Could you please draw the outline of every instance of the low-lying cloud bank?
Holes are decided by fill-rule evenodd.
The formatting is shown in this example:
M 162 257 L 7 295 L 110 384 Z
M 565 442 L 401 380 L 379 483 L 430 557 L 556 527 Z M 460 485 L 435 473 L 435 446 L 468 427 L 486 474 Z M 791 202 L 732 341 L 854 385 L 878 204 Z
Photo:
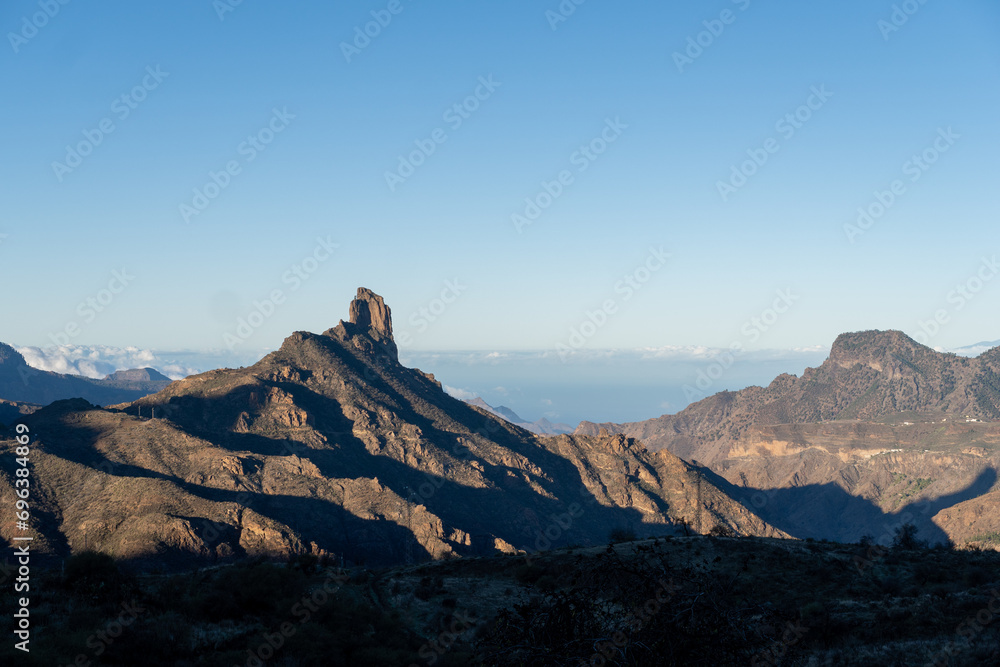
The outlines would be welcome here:
M 436 374 L 451 395 L 464 400 L 479 397 L 496 406 L 508 406 L 530 422 L 541 417 L 573 424 L 580 420 L 625 422 L 641 420 L 682 409 L 687 405 L 722 390 L 735 390 L 751 385 L 767 386 L 780 373 L 801 374 L 805 368 L 819 366 L 828 355 L 829 346 L 777 349 L 745 350 L 734 356 L 729 349 L 700 346 L 664 346 L 633 349 L 578 349 L 561 355 L 554 350 L 400 351 L 402 364 Z M 172 351 L 98 346 L 17 347 L 31 366 L 43 370 L 101 378 L 119 370 L 150 367 L 173 379 L 220 368 L 250 366 L 271 351 L 267 349 L 233 352 L 226 350 L 194 351 Z M 973 357 L 997 344 L 985 342 L 945 351 Z
M 638 361 L 662 361 L 695 362 L 709 361 L 731 350 L 702 346 L 665 346 L 657 347 L 618 349 L 579 349 L 561 354 L 553 350 L 486 351 L 400 351 L 401 361 L 408 366 L 431 362 L 473 366 L 499 366 L 526 363 L 550 364 L 557 367 L 562 366 L 616 363 Z M 829 352 L 830 346 L 815 346 L 801 348 L 748 350 L 741 352 L 740 356 L 749 362 L 757 362 L 781 360 L 822 360 Z
M 939 348 L 934 348 L 940 351 L 952 352 L 961 356 L 974 357 L 982 353 L 1000 345 L 1000 340 L 990 342 L 985 341 L 971 345 L 953 349 L 942 350 Z
M 241 354 L 224 351 L 157 351 L 132 347 L 68 345 L 46 347 L 16 346 L 17 351 L 21 353 L 31 367 L 41 370 L 100 379 L 119 370 L 143 368 L 153 368 L 174 380 L 217 368 L 250 365 L 266 354 L 266 351 L 250 352 Z

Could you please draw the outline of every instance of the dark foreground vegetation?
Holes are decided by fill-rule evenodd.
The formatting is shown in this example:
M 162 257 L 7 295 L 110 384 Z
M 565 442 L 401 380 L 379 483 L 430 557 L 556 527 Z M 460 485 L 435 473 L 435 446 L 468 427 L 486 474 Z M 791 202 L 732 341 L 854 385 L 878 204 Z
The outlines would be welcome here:
M 1000 552 L 927 548 L 898 538 L 895 547 L 711 536 L 620 542 L 601 548 L 571 548 L 538 555 L 452 560 L 382 571 L 342 570 L 306 556 L 289 563 L 251 562 L 182 574 L 131 574 L 104 554 L 84 553 L 69 558 L 60 570 L 32 574 L 30 655 L 14 649 L 12 614 L 15 601 L 10 578 L 3 587 L 4 636 L 0 662 L 5 665 L 155 665 L 188 666 L 274 665 L 284 667 L 323 665 L 804 665 L 1000 665 Z

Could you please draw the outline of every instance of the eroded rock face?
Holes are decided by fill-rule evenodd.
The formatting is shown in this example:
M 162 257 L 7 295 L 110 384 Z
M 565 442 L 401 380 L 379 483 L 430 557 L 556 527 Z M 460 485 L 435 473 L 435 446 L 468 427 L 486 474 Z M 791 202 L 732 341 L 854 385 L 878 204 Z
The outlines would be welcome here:
M 359 287 L 356 298 L 351 303 L 349 312 L 350 322 L 375 337 L 392 339 L 391 311 L 384 301 L 382 297 L 363 287 Z
M 940 352 L 920 344 L 899 331 L 864 331 L 839 335 L 828 358 L 820 367 L 806 369 L 800 377 L 783 373 L 766 387 L 752 386 L 735 392 L 723 391 L 691 404 L 676 414 L 625 424 L 598 424 L 582 421 L 575 432 L 592 436 L 602 428 L 639 439 L 652 450 L 667 449 L 681 457 L 711 464 L 727 458 L 732 447 L 744 444 L 753 426 L 816 423 L 838 420 L 878 421 L 886 416 L 909 411 L 930 412 L 989 421 L 1000 420 L 1000 346 L 973 359 Z
M 433 376 L 400 365 L 394 353 L 389 309 L 380 297 L 363 288 L 350 308 L 351 319 L 322 334 L 293 332 L 278 349 L 248 368 L 215 370 L 187 378 L 121 409 L 101 409 L 80 400 L 53 404 L 26 418 L 34 438 L 35 484 L 47 491 L 37 499 L 39 515 L 54 518 L 40 524 L 32 546 L 54 558 L 85 548 L 95 548 L 145 564 L 185 566 L 247 556 L 287 559 L 294 554 L 335 555 L 341 563 L 386 566 L 437 558 L 544 550 L 552 546 L 604 544 L 612 530 L 626 525 L 640 537 L 681 533 L 684 525 L 705 532 L 718 525 L 742 535 L 783 535 L 715 488 L 708 479 L 667 452 L 654 456 L 625 436 L 539 438 L 481 408 L 471 407 L 447 395 Z M 0 505 L 17 499 L 13 479 L 0 474 Z M 0 458 L 13 455 L 16 442 L 0 434 Z M 0 521 L 0 540 L 12 541 L 13 523 Z
M 344 323 L 327 333 L 345 340 L 349 338 L 355 347 L 370 353 L 380 353 L 378 347 L 382 348 L 381 353 L 388 355 L 388 361 L 398 361 L 398 350 L 392 335 L 391 311 L 381 296 L 364 287 L 359 287 L 356 298 L 351 302 L 349 312 L 349 323 L 344 327 Z M 377 345 L 373 347 L 370 341 L 374 341 Z

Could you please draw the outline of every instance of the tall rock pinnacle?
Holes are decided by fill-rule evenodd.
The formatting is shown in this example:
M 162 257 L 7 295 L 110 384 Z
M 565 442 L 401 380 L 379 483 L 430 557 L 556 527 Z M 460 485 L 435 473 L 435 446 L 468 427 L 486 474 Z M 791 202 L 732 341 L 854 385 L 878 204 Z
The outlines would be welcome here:
M 391 310 L 386 306 L 382 297 L 363 287 L 359 287 L 356 298 L 351 302 L 349 314 L 350 323 L 357 326 L 363 331 L 369 333 L 376 338 L 387 338 L 392 341 Z
M 393 358 L 397 358 L 397 348 L 393 338 L 392 330 L 391 311 L 382 298 L 367 288 L 359 287 L 356 298 L 351 302 L 349 312 L 349 320 L 353 333 L 361 333 L 366 334 L 376 341 L 382 343 Z

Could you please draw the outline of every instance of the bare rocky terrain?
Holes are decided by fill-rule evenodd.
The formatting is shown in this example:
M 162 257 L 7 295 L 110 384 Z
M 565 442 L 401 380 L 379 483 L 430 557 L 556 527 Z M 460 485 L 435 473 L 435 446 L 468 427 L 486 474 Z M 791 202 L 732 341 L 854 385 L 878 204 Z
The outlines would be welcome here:
M 140 566 L 225 562 L 253 556 L 280 557 L 306 553 L 348 564 L 389 565 L 452 557 L 535 551 L 568 544 L 605 544 L 612 529 L 628 530 L 640 537 L 717 530 L 740 535 L 785 536 L 718 488 L 699 469 L 667 453 L 652 454 L 633 438 L 606 434 L 540 437 L 447 395 L 433 376 L 399 365 L 389 310 L 380 297 L 362 288 L 350 308 L 350 319 L 321 334 L 298 332 L 288 337 L 280 349 L 249 368 L 217 370 L 184 379 L 134 402 L 99 408 L 79 399 L 54 403 L 22 419 L 36 438 L 32 453 L 37 548 L 57 557 L 92 548 Z M 12 477 L 0 473 L 0 502 L 13 502 Z M 10 541 L 13 526 L 5 522 L 0 537 Z M 0 445 L 6 454 L 14 443 Z
M 1000 347 L 971 358 L 936 352 L 895 331 L 839 335 L 826 362 L 797 376 L 781 375 L 768 386 L 715 394 L 673 415 L 629 424 L 581 424 L 575 433 L 616 432 L 637 438 L 653 450 L 666 451 L 709 467 L 731 485 L 726 491 L 793 536 L 853 542 L 867 535 L 887 543 L 901 523 L 913 523 L 927 542 L 1000 546 L 996 518 L 1000 508 L 987 509 L 998 489 L 997 471 L 1000 467 Z
M 1000 665 L 1000 588 L 999 435 L 996 349 L 970 360 L 936 353 L 893 331 L 843 335 L 823 366 L 758 387 L 716 395 L 675 414 L 633 424 L 582 424 L 575 434 L 537 435 L 489 410 L 449 397 L 434 376 L 399 365 L 389 309 L 380 296 L 362 288 L 349 308 L 349 319 L 320 334 L 296 331 L 279 349 L 249 368 L 216 370 L 162 386 L 155 393 L 101 407 L 81 398 L 47 403 L 0 401 L 2 421 L 27 425 L 32 433 L 32 552 L 34 572 L 34 620 L 41 640 L 30 664 L 142 664 L 159 665 L 273 664 L 616 665 Z M 119 640 L 94 645 L 93 638 L 122 618 L 122 609 L 139 609 Z M 142 369 L 108 378 L 120 390 L 162 380 Z M 0 469 L 0 503 L 14 504 L 14 476 Z M 12 429 L 0 426 L 0 455 L 14 459 Z M 0 543 L 9 548 L 15 534 L 12 520 L 0 523 Z M 13 609 L 12 588 L 4 586 L 0 602 Z M 0 369 L 21 367 L 8 352 Z M 0 579 L 11 579 L 9 558 Z

